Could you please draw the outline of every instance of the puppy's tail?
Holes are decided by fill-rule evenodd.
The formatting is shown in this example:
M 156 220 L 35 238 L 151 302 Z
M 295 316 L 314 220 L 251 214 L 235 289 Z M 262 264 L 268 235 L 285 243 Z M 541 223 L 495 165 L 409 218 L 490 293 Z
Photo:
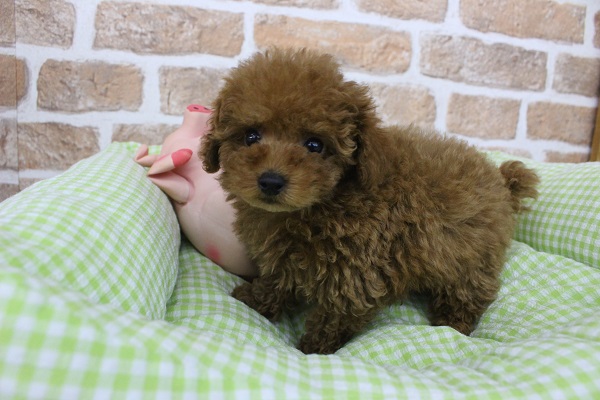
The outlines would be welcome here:
M 512 201 L 512 207 L 515 213 L 517 213 L 530 210 L 529 208 L 521 203 L 524 198 L 537 198 L 538 194 L 536 187 L 539 184 L 540 180 L 538 176 L 533 170 L 526 167 L 525 164 L 520 161 L 507 161 L 502 163 L 499 169 L 505 180 L 505 186 L 510 190 Z

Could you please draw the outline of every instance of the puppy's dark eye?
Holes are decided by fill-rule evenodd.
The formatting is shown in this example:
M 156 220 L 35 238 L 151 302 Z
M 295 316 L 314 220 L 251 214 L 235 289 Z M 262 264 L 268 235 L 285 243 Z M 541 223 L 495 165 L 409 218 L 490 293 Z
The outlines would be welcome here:
M 246 131 L 245 136 L 245 143 L 248 147 L 255 143 L 259 142 L 261 139 L 261 135 L 259 131 L 257 129 L 251 128 Z
M 308 150 L 310 152 L 321 153 L 323 150 L 324 146 L 323 142 L 319 139 L 314 137 L 312 138 L 307 139 L 304 145 Z

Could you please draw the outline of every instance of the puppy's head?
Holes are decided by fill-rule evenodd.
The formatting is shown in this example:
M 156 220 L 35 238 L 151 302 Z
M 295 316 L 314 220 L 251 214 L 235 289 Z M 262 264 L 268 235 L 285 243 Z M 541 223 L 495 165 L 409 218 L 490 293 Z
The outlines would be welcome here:
M 222 169 L 221 184 L 230 195 L 251 205 L 271 212 L 300 210 L 332 197 L 340 180 L 355 171 L 365 134 L 379 123 L 366 87 L 344 80 L 338 64 L 329 56 L 306 50 L 297 51 L 273 49 L 264 53 L 258 53 L 231 71 L 215 102 L 210 131 L 203 139 L 200 154 L 208 173 Z

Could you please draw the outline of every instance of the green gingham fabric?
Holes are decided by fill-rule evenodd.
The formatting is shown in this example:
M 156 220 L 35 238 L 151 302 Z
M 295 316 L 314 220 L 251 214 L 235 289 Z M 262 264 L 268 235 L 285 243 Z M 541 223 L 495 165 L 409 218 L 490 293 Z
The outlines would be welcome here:
M 542 176 L 541 196 L 530 213 L 521 217 L 502 277 L 502 285 L 498 298 L 484 315 L 470 338 L 447 328 L 427 325 L 425 299 L 417 298 L 385 309 L 367 328 L 333 356 L 302 355 L 294 346 L 302 333 L 305 314 L 289 316 L 274 325 L 228 295 L 241 279 L 220 269 L 194 250 L 179 234 L 176 218 L 166 197 L 145 178 L 145 170 L 131 160 L 137 145 L 117 143 L 59 176 L 37 184 L 0 204 L 0 399 L 133 399 L 174 398 L 335 399 L 452 398 L 493 399 L 600 398 L 600 164 L 545 164 L 528 161 Z M 508 156 L 492 152 L 489 156 L 498 163 Z

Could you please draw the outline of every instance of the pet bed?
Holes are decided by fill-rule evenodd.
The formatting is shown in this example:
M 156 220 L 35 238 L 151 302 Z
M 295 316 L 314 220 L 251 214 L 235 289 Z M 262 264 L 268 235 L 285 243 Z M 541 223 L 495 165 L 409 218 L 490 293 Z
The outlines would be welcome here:
M 502 289 L 469 338 L 448 328 L 428 326 L 424 299 L 416 298 L 385 309 L 367 329 L 332 356 L 303 355 L 294 348 L 302 332 L 304 314 L 285 318 L 274 325 L 228 294 L 242 279 L 227 273 L 196 252 L 185 239 L 181 239 L 176 217 L 165 195 L 145 177 L 145 170 L 133 161 L 137 143 L 114 143 L 106 150 L 73 166 L 68 172 L 35 185 L 0 204 L 0 398 L 58 399 L 81 398 L 351 398 L 362 399 L 373 398 L 600 398 L 600 163 L 570 164 L 547 164 L 527 161 L 542 177 L 540 198 L 533 205 L 533 212 L 522 216 L 502 276 Z M 499 153 L 489 153 L 495 163 L 512 157 Z

